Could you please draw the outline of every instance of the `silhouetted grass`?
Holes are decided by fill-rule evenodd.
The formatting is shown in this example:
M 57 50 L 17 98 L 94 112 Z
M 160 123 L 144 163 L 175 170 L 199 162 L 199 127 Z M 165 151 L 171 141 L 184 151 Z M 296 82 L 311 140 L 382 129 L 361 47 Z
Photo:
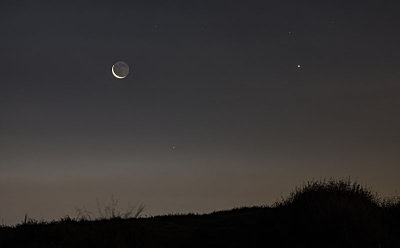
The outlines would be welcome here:
M 146 218 L 124 218 L 120 215 L 106 219 L 102 218 L 93 220 L 66 217 L 58 221 L 48 222 L 38 222 L 25 217 L 25 222 L 15 227 L 0 227 L 0 247 L 400 247 L 400 202 L 398 197 L 388 200 L 381 199 L 369 189 L 349 180 L 321 180 L 311 181 L 298 188 L 286 198 L 272 206 L 242 208 L 202 215 L 193 214 L 158 216 Z
M 143 204 L 140 204 L 137 208 L 132 206 L 125 210 L 121 210 L 118 206 L 118 200 L 111 194 L 110 204 L 103 206 L 102 207 L 98 200 L 96 201 L 97 205 L 97 217 L 93 212 L 88 210 L 86 207 L 76 208 L 75 209 L 77 215 L 76 220 L 92 220 L 97 219 L 101 220 L 112 219 L 121 219 L 136 218 L 140 217 L 143 212 L 145 208 Z

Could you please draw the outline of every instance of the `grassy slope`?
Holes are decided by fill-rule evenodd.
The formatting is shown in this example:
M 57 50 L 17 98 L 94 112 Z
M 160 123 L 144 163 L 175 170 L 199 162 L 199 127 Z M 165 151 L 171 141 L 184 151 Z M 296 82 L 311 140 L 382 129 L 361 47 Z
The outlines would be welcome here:
M 133 219 L 119 219 L 88 221 L 77 221 L 69 219 L 51 223 L 38 223 L 24 224 L 13 228 L 9 227 L 0 228 L 0 247 L 277 247 L 400 247 L 400 204 L 394 202 L 385 204 L 369 191 L 359 185 L 344 181 L 329 181 L 327 182 L 312 182 L 298 189 L 285 200 L 272 207 L 258 207 L 237 209 L 204 215 L 180 215 Z

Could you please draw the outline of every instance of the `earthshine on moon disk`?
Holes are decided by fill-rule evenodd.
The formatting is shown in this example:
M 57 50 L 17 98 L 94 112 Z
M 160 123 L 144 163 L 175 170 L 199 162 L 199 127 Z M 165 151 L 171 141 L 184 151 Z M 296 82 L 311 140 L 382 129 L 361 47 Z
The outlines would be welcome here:
M 127 77 L 129 73 L 129 68 L 128 64 L 122 61 L 117 61 L 112 67 L 112 74 L 118 79 L 123 79 Z

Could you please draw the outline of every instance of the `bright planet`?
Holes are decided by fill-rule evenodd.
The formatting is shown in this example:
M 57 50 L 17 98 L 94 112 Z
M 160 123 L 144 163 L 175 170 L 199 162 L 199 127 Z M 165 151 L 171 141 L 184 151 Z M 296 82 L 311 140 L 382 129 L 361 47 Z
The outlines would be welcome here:
M 115 78 L 119 79 L 123 79 L 127 77 L 129 73 L 129 65 L 126 63 L 122 61 L 119 61 L 115 63 L 114 64 L 112 67 L 112 73 Z

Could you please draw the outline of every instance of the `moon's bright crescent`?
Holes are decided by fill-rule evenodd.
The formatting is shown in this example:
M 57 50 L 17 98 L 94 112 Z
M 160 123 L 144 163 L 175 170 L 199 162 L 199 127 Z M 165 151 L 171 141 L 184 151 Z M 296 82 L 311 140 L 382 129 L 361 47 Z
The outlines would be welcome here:
M 127 76 L 123 77 L 119 76 L 114 72 L 114 64 L 112 67 L 112 73 L 114 76 L 115 77 L 119 79 L 123 79 Z

